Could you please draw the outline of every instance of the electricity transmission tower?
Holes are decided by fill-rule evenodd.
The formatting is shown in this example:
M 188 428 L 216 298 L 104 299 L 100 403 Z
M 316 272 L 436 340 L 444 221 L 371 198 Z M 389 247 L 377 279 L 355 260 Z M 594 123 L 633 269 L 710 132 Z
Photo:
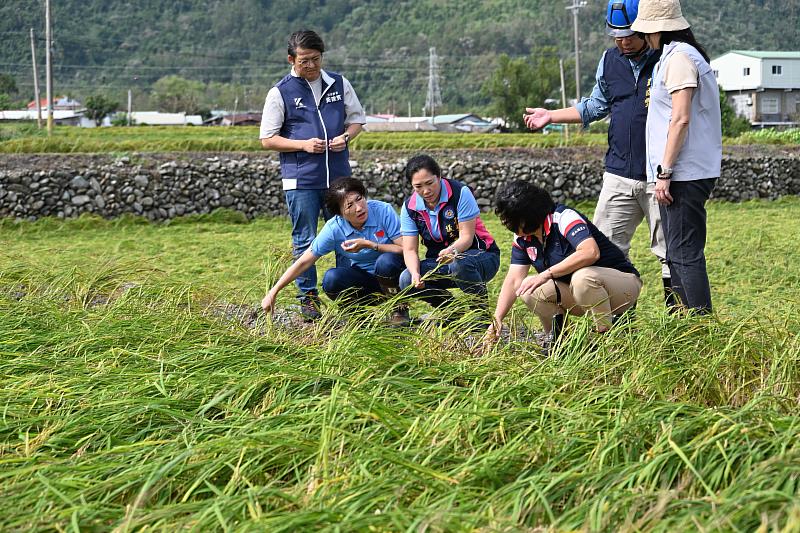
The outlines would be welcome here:
M 439 82 L 439 74 L 438 59 L 435 48 L 434 46 L 429 49 L 429 68 L 428 89 L 426 99 L 425 108 L 426 112 L 430 112 L 431 117 L 435 116 L 436 107 L 442 107 L 442 100 Z

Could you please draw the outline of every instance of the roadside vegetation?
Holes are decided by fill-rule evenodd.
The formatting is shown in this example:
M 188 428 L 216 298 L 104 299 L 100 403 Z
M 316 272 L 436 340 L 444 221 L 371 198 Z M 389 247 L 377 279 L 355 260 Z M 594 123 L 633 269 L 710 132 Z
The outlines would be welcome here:
M 800 530 L 800 365 L 800 268 L 791 253 L 800 200 L 793 198 L 772 202 L 710 203 L 708 259 L 717 314 L 709 318 L 678 319 L 661 310 L 658 263 L 647 251 L 645 232 L 637 232 L 632 256 L 646 283 L 634 322 L 592 339 L 585 320 L 573 320 L 567 342 L 547 358 L 526 341 L 505 342 L 486 355 L 473 352 L 456 323 L 408 330 L 387 329 L 380 308 L 358 317 L 327 305 L 322 322 L 302 328 L 250 314 L 275 276 L 289 263 L 289 222 L 283 218 L 246 219 L 227 211 L 155 225 L 128 216 L 110 222 L 87 216 L 72 221 L 0 222 L 0 489 L 2 530 L 248 530 L 589 531 Z M 491 215 L 486 224 L 499 239 L 507 263 L 510 237 Z M 535 328 L 533 318 L 517 309 L 515 324 Z M 291 290 L 286 290 L 280 305 L 292 305 Z M 495 298 L 504 273 L 490 285 Z

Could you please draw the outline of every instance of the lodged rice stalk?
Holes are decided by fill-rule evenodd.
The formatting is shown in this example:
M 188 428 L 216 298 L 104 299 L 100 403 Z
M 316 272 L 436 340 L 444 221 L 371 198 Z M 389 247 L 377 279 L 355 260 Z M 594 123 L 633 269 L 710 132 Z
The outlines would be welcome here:
M 284 327 L 258 315 L 251 320 L 228 310 L 257 306 L 265 280 L 284 268 L 288 258 L 278 255 L 255 267 L 237 266 L 241 235 L 253 229 L 258 240 L 273 226 L 201 222 L 163 227 L 87 222 L 80 231 L 54 223 L 3 229 L 6 241 L 0 256 L 0 501 L 0 531 L 270 530 L 581 531 L 800 530 L 800 425 L 796 412 L 800 394 L 798 301 L 787 288 L 776 312 L 751 296 L 749 309 L 733 302 L 733 275 L 717 288 L 727 312 L 684 320 L 667 315 L 645 295 L 633 321 L 602 336 L 592 335 L 590 318 L 570 320 L 566 339 L 547 357 L 521 334 L 485 353 L 474 351 L 466 330 L 473 315 L 463 300 L 452 318 L 407 329 L 390 329 L 383 320 L 396 302 L 390 301 L 357 312 L 329 303 L 318 324 Z M 113 243 L 108 252 L 80 261 L 83 240 L 91 238 Z M 516 312 L 511 325 L 519 332 L 537 327 L 528 313 Z M 258 290 L 237 292 L 225 283 L 229 277 L 251 281 Z M 53 259 L 42 249 L 70 239 Z M 795 264 L 774 263 L 796 277 Z M 414 315 L 427 310 L 414 303 Z

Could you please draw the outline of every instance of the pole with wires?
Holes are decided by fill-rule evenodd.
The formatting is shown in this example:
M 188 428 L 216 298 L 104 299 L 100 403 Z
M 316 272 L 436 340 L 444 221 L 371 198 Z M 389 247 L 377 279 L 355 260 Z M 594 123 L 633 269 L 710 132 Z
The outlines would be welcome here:
M 587 5 L 587 0 L 572 0 L 572 4 L 565 7 L 565 9 L 572 11 L 575 54 L 575 77 L 576 101 L 580 101 L 581 96 L 580 83 L 580 62 L 579 39 L 579 27 L 578 20 L 579 10 Z
M 52 62 L 51 58 L 52 46 L 51 15 L 50 0 L 45 0 L 46 50 L 46 87 L 47 109 L 47 130 L 48 136 L 51 136 L 53 131 L 53 99 L 52 76 Z
M 36 57 L 34 34 L 33 28 L 30 28 L 30 37 L 32 60 L 33 73 L 34 91 L 35 100 L 37 115 L 37 126 L 40 130 L 42 127 L 42 120 L 41 105 L 39 87 L 37 66 Z

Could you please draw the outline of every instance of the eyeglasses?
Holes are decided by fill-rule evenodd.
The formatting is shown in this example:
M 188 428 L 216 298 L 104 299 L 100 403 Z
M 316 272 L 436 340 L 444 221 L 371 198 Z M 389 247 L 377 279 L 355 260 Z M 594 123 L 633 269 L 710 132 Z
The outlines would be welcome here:
M 304 67 L 308 67 L 312 65 L 319 66 L 322 61 L 322 55 L 314 57 L 295 61 L 299 66 Z

